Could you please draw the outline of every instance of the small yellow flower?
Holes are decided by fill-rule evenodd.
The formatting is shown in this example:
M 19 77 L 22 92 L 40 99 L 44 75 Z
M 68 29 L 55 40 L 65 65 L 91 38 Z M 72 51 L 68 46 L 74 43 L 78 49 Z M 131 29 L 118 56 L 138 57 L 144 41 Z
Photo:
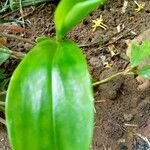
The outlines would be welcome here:
M 134 10 L 137 12 L 142 11 L 140 10 L 144 9 L 145 5 L 145 3 L 138 4 L 137 1 L 134 1 L 137 6 L 138 7 Z
M 103 22 L 102 14 L 99 19 L 98 17 L 97 19 L 92 21 L 94 23 L 92 27 L 93 28 L 93 32 L 98 28 L 96 27 L 100 27 L 104 29 L 105 31 L 107 28 L 107 24 L 106 26 Z

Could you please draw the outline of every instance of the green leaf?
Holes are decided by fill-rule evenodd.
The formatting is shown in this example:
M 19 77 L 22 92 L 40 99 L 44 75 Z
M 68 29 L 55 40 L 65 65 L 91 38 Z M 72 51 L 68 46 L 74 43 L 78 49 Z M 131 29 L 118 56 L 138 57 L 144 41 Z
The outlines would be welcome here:
M 7 93 L 6 104 L 6 117 L 9 139 L 13 150 L 69 150 L 73 149 L 78 150 L 88 150 L 92 139 L 93 121 L 93 97 L 91 88 L 91 84 L 86 62 L 84 57 L 80 50 L 76 45 L 69 41 L 65 41 L 61 43 L 55 43 L 55 41 L 49 40 L 44 40 L 37 44 L 27 55 L 17 68 L 12 76 Z
M 39 37 L 37 37 L 36 40 L 37 43 L 39 43 L 49 39 L 49 37 L 43 36 Z
M 139 70 L 139 75 L 140 75 L 146 78 L 150 78 L 150 65 L 147 65 L 145 66 Z
M 139 65 L 141 63 L 147 58 L 150 56 L 150 41 L 145 41 L 141 44 L 143 45 L 139 45 L 133 44 L 131 48 L 131 67 L 135 67 Z
M 53 57 L 57 47 L 54 41 L 49 40 L 45 40 L 45 41 L 38 43 L 27 55 L 24 59 L 19 65 L 12 76 L 7 93 L 6 100 L 6 116 L 8 133 L 10 142 L 13 150 L 37 150 L 54 149 L 55 144 L 55 138 L 53 134 L 54 130 L 53 129 L 52 92 L 51 94 L 52 88 L 52 79 L 51 70 Z M 26 134 L 26 136 L 23 135 Z
M 1 48 L 0 48 L 0 65 L 4 63 L 10 56 L 10 54 L 1 52 L 1 51 L 5 51 L 5 49 Z
M 52 78 L 53 96 L 54 107 L 55 111 L 54 115 L 55 121 L 55 130 L 57 145 L 58 150 L 72 150 L 70 149 L 79 150 L 89 150 L 92 138 L 93 124 L 94 109 L 93 102 L 93 97 L 91 84 L 90 77 L 87 66 L 86 61 L 78 46 L 71 42 L 67 40 L 59 44 L 58 49 L 55 55 L 53 62 Z
M 104 4 L 107 0 L 62 0 L 58 6 L 55 13 L 55 20 L 56 30 L 57 38 L 61 38 L 68 32 L 78 23 L 86 16 L 91 12 L 97 8 L 99 6 Z

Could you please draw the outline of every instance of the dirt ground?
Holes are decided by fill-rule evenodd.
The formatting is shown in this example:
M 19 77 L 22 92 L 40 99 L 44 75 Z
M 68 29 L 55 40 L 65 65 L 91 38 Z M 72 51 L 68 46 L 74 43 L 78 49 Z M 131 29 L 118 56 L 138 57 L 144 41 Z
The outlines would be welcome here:
M 105 84 L 94 87 L 95 105 L 96 110 L 95 113 L 95 123 L 92 150 L 147 150 L 150 148 L 144 137 L 150 140 L 150 88 L 148 88 L 143 91 L 137 90 L 138 82 L 132 74 L 128 76 L 120 76 Z M 140 3 L 145 1 L 145 5 L 144 9 L 137 13 L 135 13 L 136 4 L 133 1 L 129 0 L 129 4 L 125 13 L 122 13 L 122 9 L 124 0 L 109 0 L 109 2 L 103 7 L 92 13 L 87 17 L 66 36 L 72 39 L 80 45 L 87 59 L 90 72 L 92 76 L 93 82 L 101 80 L 119 71 L 126 69 L 129 62 L 126 59 L 125 54 L 127 47 L 125 40 L 132 39 L 144 31 L 150 28 L 150 0 L 137 1 Z M 24 10 L 24 14 L 28 14 L 35 8 L 34 12 L 27 16 L 25 20 L 30 23 L 30 27 L 31 33 L 24 34 L 23 36 L 32 40 L 41 35 L 46 35 L 51 37 L 55 37 L 55 31 L 53 19 L 53 14 L 55 9 L 55 5 L 48 4 L 27 8 Z M 26 52 L 33 46 L 27 43 L 10 40 L 8 42 L 8 47 L 12 50 Z M 3 125 L 0 125 L 0 150 L 10 150 L 7 140 L 6 130 Z M 106 30 L 99 28 L 94 32 L 92 30 L 92 21 L 101 15 L 103 16 L 104 22 L 108 27 Z M 7 70 L 7 72 L 12 72 L 18 63 L 19 62 L 11 58 L 4 66 Z M 16 12 L 11 14 L 10 18 L 16 18 L 20 17 L 20 14 Z M 126 28 L 118 33 L 117 32 L 117 28 L 119 25 Z M 110 50 L 113 46 L 116 55 L 112 55 Z M 107 62 L 112 65 L 112 67 L 108 67 L 104 64 Z M 114 44 L 108 44 L 108 42 L 112 42 Z M 98 44 L 92 44 L 96 42 Z

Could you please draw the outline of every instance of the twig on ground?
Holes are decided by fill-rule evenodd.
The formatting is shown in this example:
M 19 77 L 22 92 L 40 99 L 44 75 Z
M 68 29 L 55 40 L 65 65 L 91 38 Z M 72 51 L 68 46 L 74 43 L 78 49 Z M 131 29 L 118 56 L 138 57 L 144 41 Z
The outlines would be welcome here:
M 95 42 L 88 44 L 84 45 L 80 45 L 78 46 L 82 48 L 83 47 L 85 47 L 94 46 L 100 44 L 100 45 L 104 45 L 108 43 L 111 39 L 118 35 L 126 29 L 124 28 L 119 32 L 117 32 L 110 36 L 105 38 L 106 39 L 98 38 Z
M 30 7 L 33 9 L 31 11 L 26 14 L 23 15 L 23 18 L 25 18 L 34 13 L 35 11 L 35 7 Z M 20 17 L 19 19 L 21 19 Z
M 5 113 L 5 109 L 4 106 L 0 106 L 0 111 L 4 113 Z
M 101 37 L 96 40 L 96 41 L 89 44 L 83 45 L 79 45 L 80 48 L 84 47 L 88 47 L 98 45 L 98 44 L 103 45 L 109 42 L 111 39 L 119 34 L 120 34 L 120 32 L 121 32 L 125 29 L 122 30 L 119 32 L 117 32 L 111 36 L 104 38 L 106 39 L 101 38 Z
M 14 58 L 19 59 L 23 59 L 24 58 L 26 54 L 19 52 L 12 51 L 12 55 L 10 55 Z
M 129 29 L 128 29 L 121 35 L 120 34 L 126 29 L 124 27 L 120 32 L 116 32 L 116 33 L 109 37 L 106 37 L 106 39 L 102 39 L 101 37 L 101 39 L 97 39 L 97 41 L 89 44 L 83 45 L 79 45 L 80 48 L 84 47 L 88 47 L 98 45 L 99 44 L 103 46 L 107 46 L 116 42 L 121 39 L 128 33 L 134 29 L 137 28 L 138 25 L 134 26 L 133 28 Z M 118 37 L 115 39 L 112 38 L 116 37 L 117 36 L 118 36 Z M 121 36 L 119 36 L 117 35 L 119 35 Z
M 97 100 L 99 101 L 95 101 L 95 103 L 102 103 L 107 101 L 105 100 Z
M 138 26 L 138 23 L 137 25 L 132 28 L 131 28 L 127 30 L 121 35 L 115 39 L 105 44 L 105 46 L 111 45 L 112 44 L 116 42 L 121 39 L 130 32 Z
M 121 13 L 125 13 L 128 6 L 128 1 L 124 0 L 124 1 Z
M 32 34 L 36 34 L 34 32 L 29 29 L 27 29 L 24 27 L 22 27 L 18 25 L 0 25 L 0 32 L 4 33 L 5 31 L 9 31 L 13 33 L 23 33 Z
M 12 57 L 16 59 L 23 59 L 25 56 L 25 54 L 21 52 L 17 52 L 13 51 L 10 50 L 5 48 L 6 49 L 0 49 L 0 52 L 10 54 L 11 56 Z M 0 94 L 1 94 L 1 93 L 0 92 Z
M 6 121 L 2 118 L 0 116 L 0 123 L 4 124 L 5 125 L 6 125 Z
M 108 150 L 107 149 L 104 143 L 103 142 L 103 146 L 104 150 Z
M 22 0 L 19 1 L 20 10 L 21 18 L 23 22 L 23 26 L 25 29 L 25 24 L 24 17 L 22 4 Z
M 28 16 L 33 14 L 36 10 L 40 11 L 45 5 L 45 4 L 46 3 L 39 5 L 41 6 L 34 7 L 30 7 L 33 9 L 31 11 L 26 14 L 23 15 L 23 18 L 29 17 Z M 18 18 L 21 19 L 21 18 L 22 17 Z
M 3 107 L 5 106 L 5 102 L 0 101 L 0 106 L 4 106 Z
M 139 126 L 135 124 L 131 124 L 125 123 L 124 126 L 129 127 L 137 127 Z
M 4 33 L 0 33 L 0 36 L 2 36 L 12 39 L 16 39 L 30 44 L 33 45 L 36 43 L 26 38 L 23 38 L 19 36 L 11 34 Z
M 0 92 L 0 96 L 2 96 L 6 94 L 6 91 L 2 91 L 4 92 Z
M 9 16 L 10 15 L 11 15 L 19 10 L 17 9 L 15 10 L 14 10 L 5 14 L 4 15 L 0 17 L 0 20 Z

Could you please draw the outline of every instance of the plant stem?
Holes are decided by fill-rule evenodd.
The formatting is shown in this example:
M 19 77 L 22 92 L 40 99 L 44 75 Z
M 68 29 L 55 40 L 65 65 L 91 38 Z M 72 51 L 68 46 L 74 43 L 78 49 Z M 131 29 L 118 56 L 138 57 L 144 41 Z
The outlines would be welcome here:
M 22 4 L 22 0 L 20 0 L 19 3 L 20 7 L 20 11 L 21 17 L 23 24 L 24 29 L 25 28 L 25 24 L 24 17 Z
M 127 70 L 119 72 L 107 78 L 100 81 L 98 81 L 92 84 L 94 86 L 100 85 L 108 82 L 109 81 L 110 81 L 118 76 L 123 75 L 132 75 L 136 74 L 132 72 L 131 69 L 129 70 Z

